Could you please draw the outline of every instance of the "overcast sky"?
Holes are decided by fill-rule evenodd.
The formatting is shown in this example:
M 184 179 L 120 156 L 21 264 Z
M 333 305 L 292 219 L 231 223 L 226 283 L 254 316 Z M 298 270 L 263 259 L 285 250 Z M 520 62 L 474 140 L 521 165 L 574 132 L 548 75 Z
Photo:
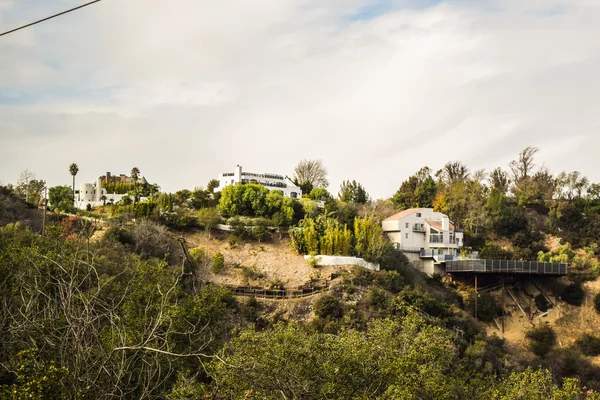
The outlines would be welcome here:
M 25 167 L 52 185 L 72 183 L 67 166 L 74 161 L 79 167 L 78 182 L 92 181 L 104 172 L 128 173 L 133 166 L 168 192 L 202 185 L 239 163 L 246 171 L 291 174 L 300 159 L 322 159 L 329 171 L 330 191 L 337 193 L 341 179 L 357 179 L 375 199 L 392 196 L 404 179 L 426 164 L 435 171 L 448 161 L 463 160 L 471 169 L 505 167 L 525 146 L 534 145 L 541 149 L 537 159 L 554 172 L 579 170 L 593 181 L 600 181 L 600 0 L 363 1 L 359 0 L 214 0 L 107 0 L 0 39 L 0 182 L 14 182 Z M 87 2 L 72 0 L 0 0 L 0 32 Z

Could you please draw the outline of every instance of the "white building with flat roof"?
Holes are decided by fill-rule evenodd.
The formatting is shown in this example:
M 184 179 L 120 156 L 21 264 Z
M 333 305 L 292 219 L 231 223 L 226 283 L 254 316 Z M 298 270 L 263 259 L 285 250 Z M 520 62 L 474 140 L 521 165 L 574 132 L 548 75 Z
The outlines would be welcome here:
M 232 172 L 219 174 L 218 180 L 219 182 L 219 187 L 215 188 L 215 191 L 220 191 L 229 185 L 253 183 L 262 185 L 269 190 L 281 190 L 285 197 L 289 197 L 294 199 L 298 199 L 302 197 L 302 190 L 297 186 L 286 176 L 280 175 L 278 174 L 266 173 L 261 174 L 242 171 L 242 167 L 237 165 Z
M 86 209 L 88 204 L 92 207 L 104 205 L 106 203 L 111 202 L 115 203 L 121 200 L 127 194 L 111 194 L 107 193 L 106 189 L 102 188 L 102 177 L 97 179 L 96 184 L 88 183 L 84 183 L 80 185 L 80 188 L 76 198 L 76 207 L 80 209 Z
M 443 272 L 442 266 L 445 261 L 452 260 L 458 256 L 458 249 L 463 247 L 463 232 L 454 228 L 454 224 L 447 215 L 434 211 L 430 208 L 411 208 L 389 217 L 382 222 L 382 228 L 394 245 L 407 256 L 410 261 L 419 266 L 429 275 Z

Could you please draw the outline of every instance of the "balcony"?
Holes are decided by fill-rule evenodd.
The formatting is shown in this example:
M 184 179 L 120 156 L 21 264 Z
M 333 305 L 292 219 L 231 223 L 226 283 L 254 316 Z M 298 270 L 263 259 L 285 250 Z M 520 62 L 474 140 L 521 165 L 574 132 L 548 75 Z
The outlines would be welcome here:
M 424 224 L 414 224 L 413 227 L 413 232 L 422 232 L 422 233 L 426 232 Z
M 436 247 L 449 246 L 456 246 L 457 242 L 455 237 L 454 234 L 449 235 L 448 240 L 444 241 L 444 235 L 442 234 L 430 234 L 429 237 L 429 242 L 430 246 Z

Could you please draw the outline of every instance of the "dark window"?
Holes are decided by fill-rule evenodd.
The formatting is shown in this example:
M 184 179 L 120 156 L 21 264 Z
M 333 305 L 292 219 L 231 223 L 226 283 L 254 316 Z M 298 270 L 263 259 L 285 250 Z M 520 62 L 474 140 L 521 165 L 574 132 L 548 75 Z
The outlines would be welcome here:
M 416 217 L 417 215 L 417 217 L 421 217 L 421 213 L 417 213 Z

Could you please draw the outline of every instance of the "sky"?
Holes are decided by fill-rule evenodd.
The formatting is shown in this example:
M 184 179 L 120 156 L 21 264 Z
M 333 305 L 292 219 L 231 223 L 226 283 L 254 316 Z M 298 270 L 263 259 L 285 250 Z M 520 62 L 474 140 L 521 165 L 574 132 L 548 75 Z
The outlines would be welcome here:
M 526 145 L 540 147 L 536 162 L 555 172 L 579 170 L 594 182 L 600 181 L 598 157 L 600 142 L 600 2 L 596 0 L 382 0 L 378 1 L 352 0 L 202 0 L 104 0 L 89 7 L 0 38 L 0 182 L 14 183 L 25 168 L 52 186 L 71 183 L 68 164 L 78 163 L 77 183 L 91 182 L 106 172 L 127 174 L 134 166 L 165 191 L 196 188 L 239 164 L 247 171 L 292 175 L 295 166 L 301 159 L 321 159 L 328 169 L 331 193 L 337 193 L 342 179 L 356 179 L 375 198 L 389 198 L 406 178 L 426 165 L 435 171 L 449 161 L 461 160 L 472 169 L 506 167 Z M 86 0 L 0 0 L 0 31 L 5 31 L 81 4 Z

